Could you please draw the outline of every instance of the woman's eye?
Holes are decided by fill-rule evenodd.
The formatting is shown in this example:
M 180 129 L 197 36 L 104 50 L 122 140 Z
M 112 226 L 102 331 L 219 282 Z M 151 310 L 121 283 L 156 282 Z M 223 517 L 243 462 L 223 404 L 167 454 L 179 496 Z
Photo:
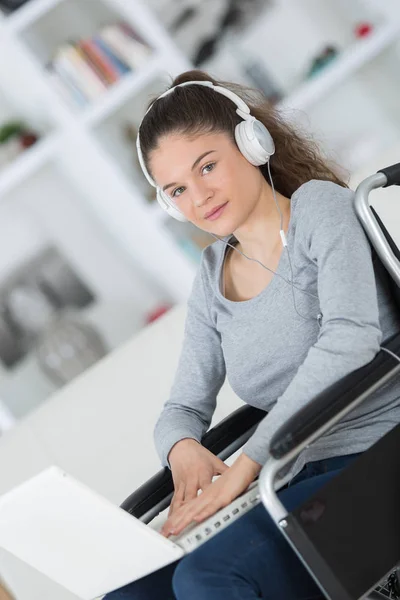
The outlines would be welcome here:
M 213 170 L 214 166 L 215 166 L 215 162 L 213 162 L 208 164 L 203 167 L 202 171 L 205 171 L 207 173 Z
M 184 188 L 183 187 L 179 187 L 174 190 L 173 191 L 171 195 L 172 197 L 176 197 L 182 194 L 184 190 Z
M 181 186 L 181 187 L 176 188 L 172 191 L 171 196 L 171 197 L 175 198 L 181 195 L 185 190 L 185 188 Z M 211 172 L 214 168 L 216 163 L 214 162 L 213 162 L 206 165 L 202 168 L 202 173 L 207 173 Z

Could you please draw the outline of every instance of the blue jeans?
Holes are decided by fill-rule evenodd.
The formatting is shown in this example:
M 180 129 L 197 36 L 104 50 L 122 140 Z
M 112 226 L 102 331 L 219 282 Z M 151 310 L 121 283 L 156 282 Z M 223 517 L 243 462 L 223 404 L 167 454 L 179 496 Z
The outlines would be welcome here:
M 324 596 L 266 511 L 263 504 L 259 504 L 196 550 L 170 565 L 107 595 L 104 600 L 255 600 L 261 598 L 267 600 L 324 600 Z M 359 455 L 355 454 L 308 463 L 304 468 L 278 495 L 289 512 L 304 501 Z

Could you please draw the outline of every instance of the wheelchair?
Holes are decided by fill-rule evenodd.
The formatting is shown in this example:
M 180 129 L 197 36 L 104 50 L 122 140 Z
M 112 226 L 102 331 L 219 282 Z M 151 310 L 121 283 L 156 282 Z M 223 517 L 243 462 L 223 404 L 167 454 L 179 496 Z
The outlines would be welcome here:
M 278 429 L 270 443 L 270 457 L 262 469 L 258 481 L 261 500 L 279 529 L 329 600 L 400 599 L 400 423 L 304 503 L 289 514 L 279 500 L 276 491 L 278 474 L 298 456 L 300 452 L 331 428 L 375 391 L 400 374 L 400 361 L 389 352 L 381 350 L 372 361 L 341 379 L 314 398 Z M 400 184 L 400 163 L 383 169 L 363 180 L 357 188 L 354 198 L 355 210 L 369 240 L 377 272 L 386 279 L 395 304 L 400 309 L 400 252 L 380 218 L 367 199 L 372 190 Z M 247 441 L 266 412 L 244 405 L 205 434 L 202 440 L 203 445 L 224 461 Z M 164 468 L 122 502 L 122 508 L 147 524 L 169 505 L 173 494 L 173 484 L 170 469 Z M 394 354 L 400 356 L 400 332 L 381 343 Z

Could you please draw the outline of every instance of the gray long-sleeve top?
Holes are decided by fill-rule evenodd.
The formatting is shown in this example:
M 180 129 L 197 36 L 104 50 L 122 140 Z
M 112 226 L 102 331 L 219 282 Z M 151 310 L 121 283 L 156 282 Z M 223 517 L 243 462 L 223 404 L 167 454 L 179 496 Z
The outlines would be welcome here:
M 336 381 L 372 360 L 388 337 L 400 330 L 400 322 L 387 289 L 387 281 L 376 272 L 371 257 L 371 247 L 353 208 L 353 192 L 331 182 L 312 180 L 299 188 L 291 197 L 291 211 L 287 238 L 295 285 L 315 296 L 294 289 L 297 310 L 306 320 L 296 313 L 290 282 L 291 274 L 287 251 L 283 249 L 276 273 L 265 289 L 251 300 L 239 302 L 229 301 L 221 293 L 222 269 L 227 246 L 220 240 L 205 249 L 188 304 L 183 347 L 171 392 L 155 427 L 155 443 L 163 465 L 168 465 L 168 453 L 175 443 L 184 438 L 200 440 L 208 428 L 216 405 L 216 398 L 226 376 L 233 390 L 245 403 L 269 411 L 243 449 L 246 455 L 263 465 L 268 457 L 270 439 L 280 425 L 320 392 Z M 306 462 L 363 451 L 400 421 L 400 378 L 396 378 L 380 389 L 335 427 L 302 453 L 293 468 L 293 476 Z M 323 315 L 321 323 L 316 320 L 319 311 Z

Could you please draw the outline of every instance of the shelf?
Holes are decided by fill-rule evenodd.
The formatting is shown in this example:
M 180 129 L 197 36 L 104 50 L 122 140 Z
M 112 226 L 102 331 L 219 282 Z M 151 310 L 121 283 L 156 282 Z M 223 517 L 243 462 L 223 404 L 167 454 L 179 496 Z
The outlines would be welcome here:
M 277 104 L 277 109 L 295 109 L 304 110 L 309 108 L 353 73 L 375 58 L 397 39 L 400 39 L 400 23 L 395 21 L 380 28 L 377 32 L 372 34 L 366 39 L 355 42 L 351 47 L 336 58 L 333 63 L 326 67 L 323 73 L 308 81 Z
M 91 106 L 86 108 L 82 112 L 77 118 L 82 120 L 83 124 L 88 127 L 96 126 L 98 124 L 109 116 L 127 101 L 136 94 L 141 92 L 144 87 L 157 77 L 160 67 L 161 58 L 158 54 L 148 59 L 150 60 L 137 71 L 125 75 L 105 92 L 101 99 Z
M 5 18 L 3 27 L 14 32 L 19 32 L 35 23 L 40 18 L 59 4 L 63 0 L 29 0 L 27 3 Z
M 114 23 L 121 19 L 120 13 L 116 10 L 116 6 L 103 0 L 40 0 L 30 0 L 26 6 L 27 10 L 33 2 L 34 18 L 30 13 L 15 33 L 19 40 L 41 65 L 48 65 L 54 58 L 61 45 L 68 41 L 90 38 L 98 33 L 101 28 L 108 24 Z M 17 11 L 14 18 L 18 18 Z
M 0 198 L 9 192 L 17 185 L 25 180 L 32 175 L 48 162 L 53 155 L 58 143 L 58 136 L 54 134 L 50 135 L 38 142 L 33 146 L 25 151 L 19 156 L 8 166 L 0 170 Z

